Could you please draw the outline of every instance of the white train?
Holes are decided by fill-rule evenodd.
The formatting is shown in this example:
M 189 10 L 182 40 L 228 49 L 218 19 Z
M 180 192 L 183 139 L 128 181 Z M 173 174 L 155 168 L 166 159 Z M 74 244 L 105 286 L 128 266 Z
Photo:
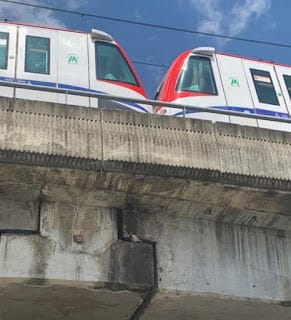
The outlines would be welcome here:
M 271 62 L 247 58 L 226 54 L 216 53 L 214 48 L 202 47 L 182 53 L 171 65 L 156 93 L 155 99 L 165 102 L 170 102 L 185 106 L 196 106 L 248 113 L 255 113 L 260 115 L 291 119 L 291 67 Z M 273 121 L 252 119 L 241 117 L 202 112 L 186 109 L 186 117 L 209 119 L 215 121 L 227 122 L 291 131 L 291 124 Z M 183 114 L 182 109 L 159 107 L 156 112 L 163 114 L 180 116 Z
M 48 92 L 23 89 L 4 86 L 4 82 L 34 85 L 49 88 L 55 88 L 92 93 L 98 93 L 140 99 L 147 99 L 145 90 L 132 64 L 121 46 L 107 33 L 97 30 L 87 33 L 34 26 L 0 22 L 0 96 L 12 97 L 76 105 L 98 107 L 101 102 L 107 107 L 127 109 L 143 112 L 151 112 L 151 107 L 142 104 L 125 102 L 119 103 L 79 96 Z

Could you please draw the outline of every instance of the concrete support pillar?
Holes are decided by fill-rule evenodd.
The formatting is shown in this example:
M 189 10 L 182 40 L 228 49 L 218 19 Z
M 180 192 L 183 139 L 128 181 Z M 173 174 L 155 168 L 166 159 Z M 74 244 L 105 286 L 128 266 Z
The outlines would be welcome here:
M 34 206 L 23 206 L 25 210 L 19 210 L 20 205 L 8 200 L 9 206 L 1 206 L 9 209 L 1 211 L 10 219 L 4 219 L 2 225 L 0 219 L 0 229 L 9 226 L 10 231 L 2 232 L 0 243 L 0 318 L 4 320 L 16 319 L 48 319 L 52 320 L 67 319 L 128 319 L 142 308 L 145 298 L 151 293 L 154 283 L 153 249 L 151 245 L 146 243 L 136 243 L 118 239 L 117 218 L 117 209 L 58 202 L 40 202 L 33 211 Z M 26 218 L 31 213 L 35 213 L 37 224 L 32 224 L 33 219 L 18 219 L 22 212 Z
M 118 239 L 117 220 L 117 210 L 110 208 L 90 207 L 67 203 L 42 202 L 39 207 L 39 229 L 37 233 L 29 234 L 14 233 L 2 234 L 1 240 L 0 263 L 0 277 L 18 279 L 23 279 L 27 283 L 34 283 L 41 284 L 58 281 L 94 282 L 98 287 L 98 283 L 107 283 L 107 287 L 125 287 L 143 289 L 153 286 L 153 256 L 151 244 L 125 242 Z
M 2 235 L 1 242 L 1 272 L 3 276 L 15 278 L 22 277 L 33 279 L 60 279 L 74 281 L 104 281 L 103 269 L 102 264 L 100 259 L 102 255 L 117 239 L 116 214 L 114 209 L 90 207 L 61 203 L 41 203 L 40 208 L 40 221 L 38 233 L 33 235 L 10 234 Z

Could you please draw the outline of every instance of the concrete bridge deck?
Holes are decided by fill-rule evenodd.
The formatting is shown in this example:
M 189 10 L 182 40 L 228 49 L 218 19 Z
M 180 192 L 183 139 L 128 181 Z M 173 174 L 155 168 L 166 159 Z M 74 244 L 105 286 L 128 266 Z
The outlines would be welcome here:
M 291 319 L 291 230 L 290 216 L 291 168 L 290 164 L 291 144 L 290 133 L 198 120 L 182 119 L 128 112 L 110 111 L 2 98 L 0 114 L 0 301 L 1 319 L 142 319 L 214 319 L 219 320 Z

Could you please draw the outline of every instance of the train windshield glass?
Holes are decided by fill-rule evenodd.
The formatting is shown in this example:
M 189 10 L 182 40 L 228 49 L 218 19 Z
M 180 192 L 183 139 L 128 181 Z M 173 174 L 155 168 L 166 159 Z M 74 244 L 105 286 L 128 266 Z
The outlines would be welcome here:
M 7 69 L 7 65 L 8 47 L 8 33 L 0 32 L 0 69 Z
M 217 91 L 216 87 L 213 73 L 210 60 L 208 58 L 199 56 L 192 56 L 188 59 L 187 63 L 181 73 L 176 89 L 178 91 L 186 91 L 204 93 L 216 95 Z
M 279 105 L 279 103 L 275 89 L 273 83 L 270 73 L 270 72 L 262 70 L 250 69 L 254 83 L 256 91 L 258 96 L 259 102 L 269 104 L 275 105 Z
M 291 100 L 291 76 L 287 75 L 283 75 L 284 80 L 288 91 L 289 97 Z
M 131 69 L 126 60 L 116 45 L 108 43 L 102 42 L 95 42 L 96 51 L 95 49 L 96 55 L 96 74 L 98 79 L 103 80 L 108 80 L 126 83 L 138 86 L 138 83 Z

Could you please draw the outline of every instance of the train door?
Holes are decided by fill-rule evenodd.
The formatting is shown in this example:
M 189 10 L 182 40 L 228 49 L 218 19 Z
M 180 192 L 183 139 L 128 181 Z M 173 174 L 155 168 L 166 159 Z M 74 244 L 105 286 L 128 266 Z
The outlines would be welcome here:
M 224 90 L 225 94 L 227 107 L 230 111 L 234 111 L 246 113 L 254 113 L 254 107 L 251 95 L 248 84 L 243 67 L 241 58 L 233 56 L 222 54 L 217 54 L 216 56 Z M 243 117 L 230 116 L 230 122 L 233 123 L 244 125 L 258 126 L 257 120 Z
M 285 102 L 290 116 L 291 114 L 291 67 L 275 65 L 275 68 L 276 72 L 280 85 Z
M 253 99 L 255 112 L 258 114 L 276 117 L 288 117 L 289 115 L 287 108 L 273 64 L 260 62 L 259 61 L 243 60 L 243 63 L 251 94 Z M 258 120 L 259 127 L 288 131 L 291 131 L 291 125 L 272 121 L 262 120 Z
M 10 82 L 14 81 L 15 76 L 16 56 L 16 47 L 17 31 L 17 27 L 13 25 L 5 24 L 0 24 L 0 81 L 1 81 Z M 15 89 L 2 86 L 0 82 L 1 92 L 1 96 L 12 97 Z
M 87 92 L 89 88 L 88 59 L 87 34 L 67 31 L 58 31 L 58 87 L 61 89 L 79 91 Z M 89 98 L 74 95 L 58 94 L 58 102 L 63 104 L 89 106 Z
M 38 85 L 44 87 L 48 87 L 53 88 L 57 87 L 57 66 L 58 62 L 57 51 L 57 30 L 20 26 L 18 33 L 18 43 L 16 73 L 17 82 L 27 84 Z M 46 101 L 57 102 L 57 94 L 43 91 L 19 89 L 17 89 L 16 98 L 28 99 L 38 101 Z

